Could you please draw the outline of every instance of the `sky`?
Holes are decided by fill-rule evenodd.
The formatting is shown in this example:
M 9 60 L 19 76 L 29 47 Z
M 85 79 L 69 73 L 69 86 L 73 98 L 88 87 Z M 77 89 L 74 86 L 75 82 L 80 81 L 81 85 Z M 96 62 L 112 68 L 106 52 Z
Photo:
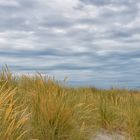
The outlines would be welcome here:
M 0 0 L 0 68 L 6 63 L 14 73 L 29 73 L 40 72 L 47 75 L 54 76 L 57 80 L 62 80 L 66 77 L 68 77 L 68 84 L 74 86 L 95 86 L 101 88 L 119 87 L 120 88 L 140 88 L 140 0 Z

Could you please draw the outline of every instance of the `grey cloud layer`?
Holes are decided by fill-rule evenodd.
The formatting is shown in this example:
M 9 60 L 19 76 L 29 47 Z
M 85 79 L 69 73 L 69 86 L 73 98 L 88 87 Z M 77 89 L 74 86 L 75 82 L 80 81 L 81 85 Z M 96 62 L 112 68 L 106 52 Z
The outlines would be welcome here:
M 101 0 L 41 0 L 11 0 L 9 3 L 3 0 L 0 0 L 0 65 L 7 64 L 14 70 L 20 72 L 26 72 L 41 71 L 50 75 L 54 75 L 60 79 L 69 76 L 70 84 L 77 85 L 95 85 L 101 87 L 109 87 L 113 85 L 121 87 L 130 87 L 135 88 L 139 87 L 140 71 L 140 21 L 139 17 L 140 15 L 140 2 L 137 0 L 107 0 L 109 1 Z

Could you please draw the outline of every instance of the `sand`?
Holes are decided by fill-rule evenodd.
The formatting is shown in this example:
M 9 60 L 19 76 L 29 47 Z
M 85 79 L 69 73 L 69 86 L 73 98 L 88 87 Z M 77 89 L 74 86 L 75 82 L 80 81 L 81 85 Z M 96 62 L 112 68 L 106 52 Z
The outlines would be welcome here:
M 95 135 L 97 136 L 92 137 L 91 140 L 129 140 L 131 139 L 127 138 L 124 136 L 120 134 L 115 133 L 111 134 L 109 134 L 105 132 L 100 132 Z

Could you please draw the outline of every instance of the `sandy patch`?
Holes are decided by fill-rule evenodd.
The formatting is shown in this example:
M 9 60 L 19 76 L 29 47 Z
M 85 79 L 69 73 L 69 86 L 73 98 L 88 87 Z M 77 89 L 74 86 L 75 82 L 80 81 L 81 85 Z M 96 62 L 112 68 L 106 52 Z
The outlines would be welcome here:
M 124 136 L 120 134 L 115 133 L 109 134 L 105 132 L 99 132 L 101 133 L 97 133 L 96 136 L 92 137 L 91 140 L 129 140 L 131 139 L 127 138 Z

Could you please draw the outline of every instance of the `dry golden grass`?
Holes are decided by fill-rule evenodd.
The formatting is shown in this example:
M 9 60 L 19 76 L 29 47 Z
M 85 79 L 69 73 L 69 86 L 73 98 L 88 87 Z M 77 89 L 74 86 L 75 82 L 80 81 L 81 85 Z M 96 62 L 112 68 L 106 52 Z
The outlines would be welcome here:
M 28 132 L 28 128 L 26 128 L 26 124 L 28 120 L 29 116 L 29 114 L 27 112 L 28 107 L 23 106 L 23 104 L 19 104 L 18 101 L 18 97 L 16 97 L 16 89 L 12 89 L 9 87 L 8 89 L 4 89 L 6 84 L 6 82 L 4 85 L 0 87 L 0 139 L 5 140 L 17 140 L 24 139 L 27 137 L 25 136 Z
M 1 72 L 0 75 L 0 139 L 5 140 L 45 140 L 89 140 L 93 135 L 102 130 L 106 130 L 109 134 L 115 132 L 125 135 L 128 139 L 129 136 L 132 140 L 140 140 L 140 92 L 138 91 L 120 90 L 116 89 L 104 90 L 99 90 L 95 88 L 73 88 L 65 87 L 55 80 L 48 77 L 44 77 L 38 74 L 31 76 L 27 75 L 17 76 L 13 76 L 6 66 Z

